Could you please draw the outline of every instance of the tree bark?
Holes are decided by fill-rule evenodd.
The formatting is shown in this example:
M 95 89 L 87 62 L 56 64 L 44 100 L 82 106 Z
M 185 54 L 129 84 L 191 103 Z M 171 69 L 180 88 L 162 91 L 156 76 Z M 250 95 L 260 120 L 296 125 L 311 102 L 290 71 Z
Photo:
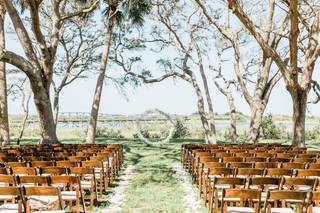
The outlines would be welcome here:
M 234 103 L 234 99 L 231 93 L 227 93 L 227 99 L 229 107 L 230 113 L 230 123 L 231 129 L 230 127 L 231 133 L 231 139 L 232 143 L 237 143 L 237 136 L 236 119 L 236 108 Z
M 105 78 L 106 67 L 108 62 L 109 55 L 112 36 L 113 28 L 113 20 L 112 17 L 109 21 L 107 30 L 104 42 L 104 48 L 103 50 L 101 62 L 99 70 L 99 75 L 97 80 L 96 87 L 94 95 L 90 118 L 87 135 L 86 142 L 90 144 L 94 144 L 95 142 L 95 135 L 96 131 L 97 123 L 99 108 L 102 92 L 104 82 Z M 113 14 L 112 10 L 110 13 Z
M 54 94 L 53 106 L 54 116 L 54 123 L 55 131 L 56 131 L 58 123 L 59 115 L 59 102 L 60 96 L 59 98 L 60 93 L 59 91 L 55 91 Z
M 40 130 L 41 130 L 39 143 L 42 144 L 46 143 L 47 144 L 59 143 L 56 134 L 51 103 L 49 96 L 49 92 L 41 85 L 40 85 L 35 82 L 31 82 L 31 88 L 33 92 L 34 96 L 34 100 L 39 117 L 40 126 Z
M 209 144 L 216 144 L 216 137 L 215 132 L 213 132 L 211 127 L 210 126 L 210 122 L 208 122 L 208 118 L 207 118 L 204 105 L 204 101 L 201 90 L 193 74 L 190 74 L 191 80 L 191 82 L 195 90 L 197 97 L 197 102 L 198 112 L 200 116 L 201 122 L 204 129 L 206 143 Z
M 260 138 L 260 131 L 262 119 L 264 113 L 265 107 L 261 102 L 255 103 L 254 102 L 252 107 L 251 107 L 250 126 L 250 130 L 249 143 L 251 143 L 256 144 L 258 141 L 259 136 Z
M 0 62 L 0 141 L 2 146 L 10 144 L 9 123 L 8 118 L 8 114 L 7 93 L 6 72 L 6 66 L 5 62 Z M 5 49 L 5 30 L 4 25 L 5 13 L 5 9 L 0 4 L 0 52 Z
M 29 96 L 27 98 L 25 94 L 22 90 L 23 93 L 22 102 L 21 104 L 25 114 L 23 121 L 21 125 L 21 128 L 19 136 L 17 140 L 17 145 L 20 145 L 24 132 L 27 120 L 28 120 L 29 114 L 29 104 L 31 96 L 31 94 L 27 95 Z
M 307 101 L 308 91 L 306 91 L 300 88 L 296 88 L 296 89 L 289 90 L 293 101 L 293 139 L 292 144 L 293 146 L 304 147 L 305 145 L 305 123 L 306 113 Z

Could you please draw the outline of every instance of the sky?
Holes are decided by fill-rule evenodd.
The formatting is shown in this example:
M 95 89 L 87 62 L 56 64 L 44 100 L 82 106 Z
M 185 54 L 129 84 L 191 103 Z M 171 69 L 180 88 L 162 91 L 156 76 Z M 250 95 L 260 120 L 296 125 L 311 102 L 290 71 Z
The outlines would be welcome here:
M 122 114 L 126 115 L 139 114 L 151 109 L 157 108 L 167 113 L 182 114 L 187 115 L 197 111 L 196 97 L 193 88 L 188 84 L 182 81 L 169 79 L 160 83 L 144 85 L 135 88 L 128 86 L 126 92 L 126 96 L 120 94 L 116 88 L 111 82 L 107 81 L 104 87 L 100 107 L 100 112 L 108 114 Z M 60 107 L 60 112 L 90 112 L 96 81 L 96 76 L 92 76 L 87 79 L 76 81 L 64 89 L 61 94 Z M 281 80 L 275 87 L 266 110 L 266 114 L 280 114 L 289 115 L 292 113 L 291 98 L 289 94 L 286 90 Z M 209 84 L 215 112 L 220 113 L 228 112 L 228 106 L 225 97 L 219 93 L 209 78 Z M 249 114 L 250 110 L 240 92 L 234 92 L 236 106 L 238 111 Z M 7 49 L 22 54 L 22 49 L 14 34 L 9 34 L 6 43 Z M 9 114 L 19 114 L 23 113 L 19 99 L 13 100 L 9 97 Z M 314 105 L 310 104 L 308 107 L 308 115 L 320 116 L 319 105 Z M 31 101 L 30 110 L 31 115 L 36 113 L 33 101 Z M 315 69 L 315 79 L 320 75 L 317 71 L 320 67 L 318 63 Z M 155 60 L 154 56 L 147 57 L 146 60 Z M 233 71 L 233 67 L 230 65 L 229 70 Z M 7 25 L 9 19 L 7 17 Z

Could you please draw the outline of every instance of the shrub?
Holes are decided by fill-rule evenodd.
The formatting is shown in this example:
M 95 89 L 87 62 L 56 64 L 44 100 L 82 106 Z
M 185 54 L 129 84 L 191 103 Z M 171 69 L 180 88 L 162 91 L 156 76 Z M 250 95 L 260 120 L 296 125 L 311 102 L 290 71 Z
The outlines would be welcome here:
M 112 129 L 101 128 L 97 128 L 96 133 L 96 137 L 102 137 L 112 139 L 120 139 L 125 137 L 121 134 L 121 131 Z
M 185 138 L 191 135 L 190 134 L 190 133 L 187 126 L 185 125 L 184 121 L 183 121 L 180 119 L 179 118 L 176 122 L 175 128 L 175 132 L 173 136 L 173 138 L 177 139 L 178 138 Z
M 306 130 L 305 135 L 305 139 L 308 140 L 319 140 L 320 138 L 320 131 L 319 127 L 317 127 L 315 128 Z
M 263 117 L 261 125 L 262 134 L 265 139 L 280 139 L 281 137 L 281 132 L 282 132 L 280 128 L 273 122 L 273 116 L 270 114 L 264 117 Z

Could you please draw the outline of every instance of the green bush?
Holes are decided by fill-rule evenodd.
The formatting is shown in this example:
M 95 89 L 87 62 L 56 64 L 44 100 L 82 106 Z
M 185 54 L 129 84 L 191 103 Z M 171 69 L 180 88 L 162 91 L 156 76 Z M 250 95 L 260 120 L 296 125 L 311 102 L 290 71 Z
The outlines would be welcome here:
M 265 139 L 280 139 L 282 135 L 281 134 L 282 130 L 273 122 L 273 116 L 270 114 L 264 117 L 263 117 L 261 125 L 262 135 Z
M 305 135 L 305 139 L 308 140 L 319 140 L 320 138 L 320 129 L 319 129 L 320 127 L 315 128 L 306 130 Z
M 185 138 L 191 135 L 190 134 L 190 133 L 187 126 L 186 127 L 185 122 L 179 119 L 176 122 L 175 128 L 175 132 L 173 136 L 174 139 L 181 138 Z
M 125 137 L 122 135 L 120 130 L 109 129 L 105 128 L 97 128 L 96 133 L 96 137 L 101 137 L 111 139 L 120 139 Z

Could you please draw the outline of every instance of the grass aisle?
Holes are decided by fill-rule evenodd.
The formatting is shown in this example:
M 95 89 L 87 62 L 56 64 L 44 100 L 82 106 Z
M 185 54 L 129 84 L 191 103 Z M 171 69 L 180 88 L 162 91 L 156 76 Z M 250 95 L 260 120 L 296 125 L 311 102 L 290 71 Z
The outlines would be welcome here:
M 191 196 L 186 193 L 185 183 L 183 183 L 177 177 L 175 168 L 180 162 L 180 153 L 181 143 L 176 142 L 168 145 L 163 148 L 146 147 L 146 146 L 137 141 L 129 141 L 125 142 L 118 142 L 123 144 L 125 148 L 125 166 L 130 165 L 134 166 L 133 176 L 125 190 L 124 197 L 124 201 L 121 206 L 121 212 L 140 213 L 184 213 L 189 212 L 190 204 L 186 203 L 186 197 Z M 202 202 L 197 201 L 196 205 L 199 206 L 198 213 L 207 212 Z M 196 192 L 195 194 L 196 198 L 190 200 L 197 200 L 198 198 Z M 108 206 L 108 203 L 102 204 L 103 205 Z M 107 203 L 108 196 L 105 197 Z M 117 182 L 115 186 L 116 189 Z

